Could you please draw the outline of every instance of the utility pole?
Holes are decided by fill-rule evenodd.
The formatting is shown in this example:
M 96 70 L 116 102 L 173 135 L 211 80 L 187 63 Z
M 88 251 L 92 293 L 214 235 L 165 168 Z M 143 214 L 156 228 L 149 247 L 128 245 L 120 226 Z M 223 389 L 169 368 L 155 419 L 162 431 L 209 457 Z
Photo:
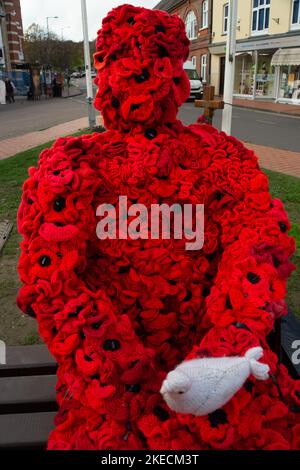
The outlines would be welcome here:
M 93 105 L 93 89 L 91 73 L 91 63 L 90 48 L 88 30 L 87 13 L 86 0 L 81 0 L 82 18 L 83 29 L 84 45 L 85 68 L 86 76 L 87 98 L 88 110 L 89 126 L 92 130 L 92 128 L 96 127 L 96 116 L 95 109 Z
M 50 17 L 46 17 L 47 27 L 47 35 L 49 41 L 50 36 L 49 21 L 49 19 L 57 19 L 60 17 L 56 16 L 48 16 Z
M 238 0 L 229 0 L 229 18 L 228 31 L 226 51 L 225 74 L 224 89 L 224 99 L 223 97 L 225 103 L 222 118 L 222 130 L 229 135 L 231 135 L 232 121 L 232 115 L 233 93 L 234 88 L 235 68 L 236 42 L 237 18 L 238 4 Z

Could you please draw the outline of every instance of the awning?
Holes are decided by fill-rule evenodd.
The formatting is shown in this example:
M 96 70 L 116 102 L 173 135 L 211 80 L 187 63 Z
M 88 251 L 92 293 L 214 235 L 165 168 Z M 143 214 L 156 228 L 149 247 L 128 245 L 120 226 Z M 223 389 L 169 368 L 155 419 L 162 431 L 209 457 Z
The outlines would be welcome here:
M 251 55 L 252 57 L 252 52 L 237 52 L 236 55 L 236 57 L 243 55 Z
M 300 65 L 300 48 L 292 48 L 288 49 L 280 49 L 273 55 L 271 63 L 272 66 L 294 65 Z

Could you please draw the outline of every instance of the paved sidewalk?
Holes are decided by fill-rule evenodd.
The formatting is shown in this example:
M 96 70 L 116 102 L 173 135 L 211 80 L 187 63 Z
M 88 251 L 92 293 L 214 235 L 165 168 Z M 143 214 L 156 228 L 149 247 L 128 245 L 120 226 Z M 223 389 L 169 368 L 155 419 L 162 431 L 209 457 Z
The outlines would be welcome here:
M 85 117 L 61 124 L 45 130 L 29 133 L 18 137 L 6 139 L 0 141 L 0 161 L 16 154 L 58 138 L 58 137 L 73 134 L 88 127 L 88 118 Z M 102 117 L 97 118 L 97 125 L 102 125 Z
M 280 103 L 276 103 L 272 101 L 257 100 L 243 99 L 233 99 L 233 105 L 238 107 L 249 108 L 257 110 L 289 115 L 293 116 L 300 117 L 300 105 L 284 104 Z
M 79 87 L 73 85 L 71 86 L 70 87 L 68 91 L 68 87 L 65 86 L 63 90 L 62 97 L 63 98 L 70 98 L 79 96 L 83 95 L 83 93 L 80 89 Z
M 245 143 L 245 147 L 252 149 L 258 157 L 260 166 L 266 169 L 300 178 L 300 152 L 293 152 L 285 150 L 278 149 L 250 143 Z
M 65 86 L 62 92 L 62 94 L 61 98 L 59 97 L 46 97 L 46 95 L 41 95 L 39 100 L 35 100 L 36 103 L 47 101 L 59 100 L 63 98 L 72 98 L 83 95 L 84 94 L 78 86 L 74 85 L 71 85 L 69 89 Z M 27 102 L 28 100 L 27 96 L 25 95 L 17 95 L 16 94 L 15 99 L 17 103 Z M 6 102 L 6 106 L 10 105 Z M 32 101 L 34 100 L 30 100 L 28 101 Z
M 0 160 L 6 159 L 13 155 L 45 143 L 56 139 L 61 136 L 69 135 L 88 127 L 88 118 L 86 117 L 55 126 L 46 130 L 34 132 L 17 137 L 0 141 Z M 252 149 L 258 157 L 261 167 L 289 175 L 295 176 L 300 178 L 300 152 L 293 152 L 255 144 L 249 143 L 245 143 L 245 147 Z M 97 125 L 103 125 L 102 117 L 97 117 Z

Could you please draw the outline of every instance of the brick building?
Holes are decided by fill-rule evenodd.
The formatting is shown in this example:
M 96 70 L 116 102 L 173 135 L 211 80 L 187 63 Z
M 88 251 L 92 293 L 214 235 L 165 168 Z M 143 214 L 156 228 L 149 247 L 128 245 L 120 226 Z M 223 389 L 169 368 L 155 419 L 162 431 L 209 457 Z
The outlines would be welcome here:
M 185 23 L 187 35 L 191 41 L 190 48 L 190 55 L 189 60 L 193 61 L 196 66 L 198 73 L 202 77 L 204 82 L 209 83 L 210 81 L 210 55 L 208 47 L 211 39 L 211 27 L 212 15 L 211 10 L 212 4 L 212 0 L 162 0 L 153 8 L 168 11 L 169 13 L 179 15 Z
M 8 1 L 4 0 L 0 0 L 0 68 L 10 71 L 20 65 L 24 62 L 23 44 L 24 40 L 22 20 L 21 11 L 20 0 L 14 0 Z

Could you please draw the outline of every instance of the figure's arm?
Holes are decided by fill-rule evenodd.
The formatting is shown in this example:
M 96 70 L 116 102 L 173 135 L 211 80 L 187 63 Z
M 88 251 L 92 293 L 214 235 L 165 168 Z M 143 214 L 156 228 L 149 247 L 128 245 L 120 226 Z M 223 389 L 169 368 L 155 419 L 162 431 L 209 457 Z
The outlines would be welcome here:
M 287 235 L 290 225 L 282 204 L 279 200 L 271 200 L 266 192 L 260 191 L 245 194 L 245 198 L 234 210 L 235 214 L 242 214 L 237 222 L 231 221 L 226 214 L 220 222 L 223 239 L 229 240 L 223 244 L 223 254 L 219 265 L 215 283 L 207 300 L 207 313 L 204 321 L 208 326 L 225 327 L 237 322 L 245 324 L 252 331 L 264 337 L 272 330 L 275 320 L 286 313 L 285 298 L 287 279 L 294 268 L 289 259 L 294 250 L 294 240 Z M 256 200 L 257 208 L 249 206 L 251 199 Z M 263 175 L 258 175 L 263 181 Z
M 225 180 L 218 191 L 219 196 L 211 215 L 219 225 L 221 234 L 222 254 L 214 284 L 207 299 L 207 311 L 202 323 L 203 329 L 209 330 L 199 346 L 195 347 L 186 359 L 232 356 L 243 357 L 250 348 L 262 347 L 264 351 L 263 361 L 269 365 L 272 371 L 276 363 L 276 356 L 270 352 L 267 342 L 267 337 L 274 327 L 275 320 L 286 313 L 285 297 L 287 280 L 293 268 L 289 259 L 295 249 L 294 240 L 287 235 L 290 225 L 282 204 L 279 200 L 272 200 L 269 193 L 267 177 L 261 172 L 256 163 L 256 157 L 249 152 L 243 164 L 248 171 L 240 172 L 238 184 L 243 184 L 244 189 L 237 198 L 237 191 L 231 191 L 226 176 L 226 168 L 224 168 Z M 232 192 L 236 200 L 232 199 Z
M 19 229 L 24 238 L 21 247 L 22 251 L 19 266 L 19 273 L 23 286 L 20 291 L 18 303 L 22 311 L 37 318 L 40 334 L 59 364 L 58 400 L 61 407 L 71 398 L 78 400 L 97 411 L 99 416 L 106 406 L 113 405 L 120 395 L 132 394 L 132 387 L 137 387 L 151 374 L 152 352 L 144 348 L 133 330 L 130 320 L 126 315 L 120 315 L 117 308 L 98 285 L 101 274 L 101 254 L 97 248 L 99 241 L 96 237 L 96 208 L 94 200 L 95 194 L 104 194 L 103 182 L 97 171 L 96 156 L 101 150 L 91 136 L 77 138 L 59 139 L 51 150 L 47 149 L 41 154 L 38 169 L 30 168 L 30 177 L 25 183 L 19 215 Z

